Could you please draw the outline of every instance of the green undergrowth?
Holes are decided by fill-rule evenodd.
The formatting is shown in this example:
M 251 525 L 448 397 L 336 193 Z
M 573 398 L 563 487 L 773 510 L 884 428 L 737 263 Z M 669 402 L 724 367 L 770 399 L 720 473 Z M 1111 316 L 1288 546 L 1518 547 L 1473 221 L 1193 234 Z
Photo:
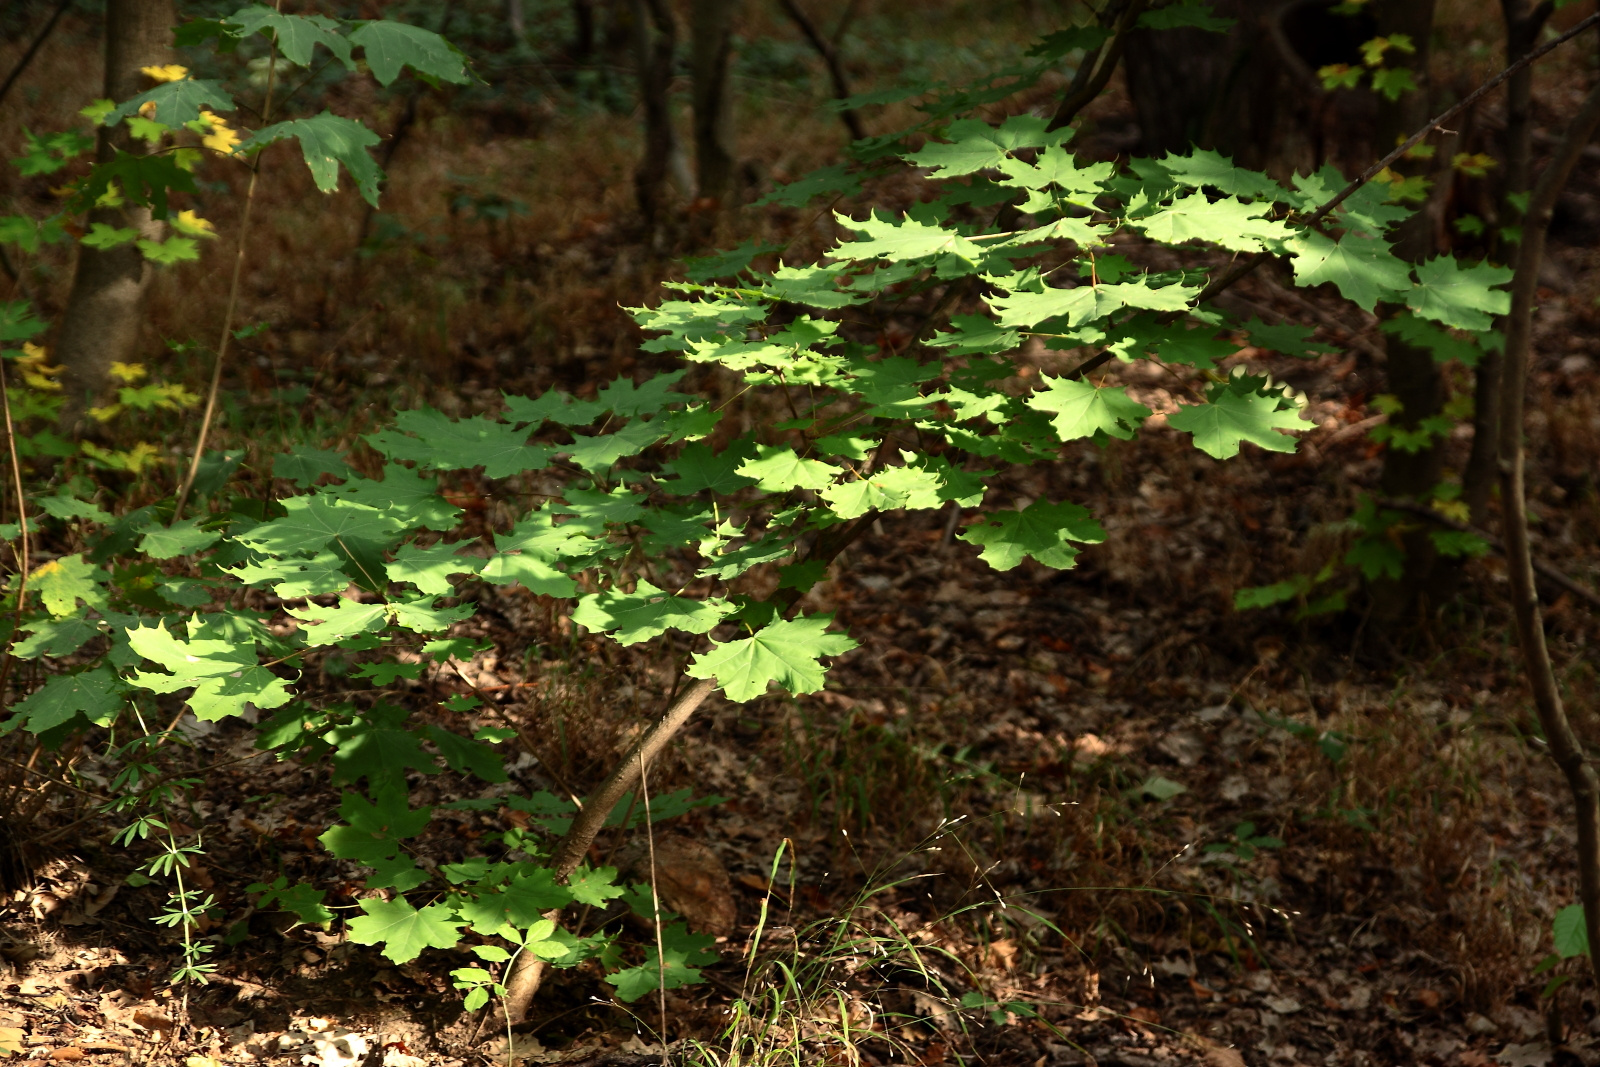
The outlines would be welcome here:
M 1382 186 L 1363 186 L 1316 226 L 1307 221 L 1345 185 L 1331 168 L 1280 183 L 1207 150 L 1118 164 L 1078 158 L 1072 131 L 1025 113 L 994 122 L 970 116 L 1023 90 L 1107 34 L 1092 26 L 1051 36 L 1021 65 L 977 87 L 913 86 L 921 122 L 856 144 L 851 160 L 772 193 L 769 202 L 819 209 L 885 178 L 917 186 L 913 207 L 833 215 L 843 238 L 814 261 L 787 262 L 753 243 L 694 262 L 648 306 L 632 309 L 647 351 L 678 366 L 640 381 L 621 376 L 590 395 L 504 395 L 496 410 L 459 418 L 420 406 L 340 448 L 304 441 L 271 456 L 272 494 L 261 497 L 230 476 L 238 457 L 214 456 L 198 512 L 180 517 L 170 496 L 133 508 L 68 481 L 28 495 L 31 527 L 1 530 L 30 568 L 9 581 L 11 660 L 27 665 L 27 691 L 3 726 L 50 749 L 87 744 L 112 772 L 117 841 L 153 855 L 141 875 L 173 886 L 164 922 L 183 931 L 187 959 L 178 977 L 202 979 L 216 967 L 197 921 L 216 901 L 183 880 L 195 847 L 179 843 L 168 810 L 182 790 L 205 783 L 162 771 L 178 715 L 250 723 L 259 749 L 315 767 L 341 795 L 336 819 L 317 838 L 331 855 L 366 871 L 356 906 L 335 914 L 322 887 L 263 876 L 250 890 L 305 923 L 334 924 L 397 964 L 460 945 L 480 962 L 451 972 L 470 1009 L 500 993 L 519 955 L 565 968 L 596 960 L 622 1001 L 700 980 L 711 939 L 671 921 L 654 944 L 626 945 L 614 930 L 580 932 L 560 914 L 569 905 L 655 914 L 649 896 L 604 865 L 558 877 L 549 860 L 578 811 L 578 797 L 506 792 L 512 733 L 465 692 L 431 706 L 412 685 L 431 665 L 470 661 L 485 645 L 468 633 L 488 586 L 520 590 L 568 623 L 626 646 L 681 647 L 683 677 L 711 681 L 731 703 L 822 690 L 830 663 L 857 643 L 804 598 L 879 515 L 950 508 L 971 515 L 956 538 L 997 572 L 1032 562 L 1064 570 L 1107 532 L 1074 500 L 996 500 L 1000 470 L 1056 462 L 1068 442 L 1130 440 L 1156 412 L 1100 372 L 1022 379 L 1016 357 L 1022 345 L 1186 368 L 1194 383 L 1164 416 L 1164 426 L 1219 461 L 1249 448 L 1292 453 L 1305 401 L 1260 366 L 1320 356 L 1310 328 L 1229 317 L 1206 292 L 1233 256 L 1266 252 L 1286 258 L 1300 287 L 1330 285 L 1359 306 L 1404 305 L 1403 320 L 1463 342 L 1506 306 L 1504 267 L 1443 256 L 1412 266 L 1392 254 L 1387 233 L 1412 214 Z M 67 212 L 139 203 L 159 214 L 197 190 L 181 162 L 192 138 L 231 158 L 294 136 L 320 188 L 333 189 L 342 166 L 374 203 L 381 175 L 354 120 L 318 114 L 239 134 L 213 116 L 235 102 L 220 83 L 175 75 L 146 94 L 91 109 L 93 121 L 143 123 L 134 133 L 178 148 L 94 165 L 77 179 Z M 228 47 L 261 32 L 291 66 L 306 68 L 319 47 L 347 67 L 357 47 L 382 85 L 408 65 L 434 80 L 466 80 L 458 55 L 436 35 L 400 24 L 285 16 L 257 6 L 180 29 L 180 40 Z M 807 786 L 843 819 L 874 820 L 863 772 L 946 774 L 962 755 L 927 762 L 889 729 L 849 726 L 844 763 L 808 756 Z M 528 818 L 476 853 L 445 864 L 421 853 L 424 832 L 450 812 L 506 806 Z M 877 323 L 938 292 L 971 296 L 949 319 L 935 313 L 899 348 L 874 341 Z M 710 396 L 729 381 L 785 416 L 741 429 Z M 420 781 L 448 769 L 477 794 L 434 805 L 418 799 Z M 0 319 L 0 343 L 32 342 L 45 327 L 17 302 Z M 1154 778 L 1115 785 L 1131 803 L 1168 798 L 1173 783 Z M 350 695 L 330 701 L 306 677 L 336 660 Z M 44 140 L 28 158 L 65 167 L 74 144 Z M 481 517 L 457 503 L 456 479 L 497 503 Z M 145 253 L 159 262 L 193 252 L 177 235 Z M 1204 14 L 1184 3 L 1159 9 L 1158 28 Z M 642 818 L 630 800 L 612 812 L 613 825 Z M 769 1027 L 760 1008 L 748 1005 L 739 1026 Z M 777 579 L 768 596 L 746 592 L 755 576 Z M 1014 1010 L 957 998 L 964 1013 Z M 83 240 L 131 241 L 116 226 Z M 856 938 L 847 916 L 826 937 Z M 1268 848 L 1253 828 L 1233 843 Z

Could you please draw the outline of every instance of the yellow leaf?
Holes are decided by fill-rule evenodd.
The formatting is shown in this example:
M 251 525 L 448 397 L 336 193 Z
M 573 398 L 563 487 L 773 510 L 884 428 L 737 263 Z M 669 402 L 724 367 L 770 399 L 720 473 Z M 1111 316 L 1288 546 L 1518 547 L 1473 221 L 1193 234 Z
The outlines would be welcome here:
M 200 217 L 191 209 L 185 209 L 171 219 L 171 224 L 179 233 L 192 237 L 214 238 L 216 235 L 214 226 L 210 221 Z M 143 377 L 143 368 L 141 367 L 139 376 Z
M 154 101 L 148 101 L 140 107 L 138 114 L 143 117 L 152 119 L 158 109 Z
M 237 131 L 232 130 L 225 119 L 208 110 L 204 110 L 199 114 L 210 126 L 210 132 L 202 138 L 202 145 L 224 155 L 232 155 L 241 139 Z
M 44 347 L 31 342 L 23 342 L 24 360 L 32 360 L 43 361 L 47 355 L 47 351 Z
M 1433 510 L 1447 517 L 1460 522 L 1470 522 L 1470 511 L 1466 502 L 1459 500 L 1435 500 L 1431 506 Z
M 87 410 L 87 414 L 101 422 L 106 422 L 115 417 L 122 409 L 122 404 L 111 404 L 104 406 L 94 407 Z
M 176 64 L 161 66 L 148 66 L 140 68 L 142 73 L 158 82 L 171 82 L 186 79 L 189 73 L 186 67 Z
M 32 388 L 44 391 L 58 391 L 62 389 L 62 384 L 31 369 L 24 368 L 21 373 L 25 383 Z M 59 371 L 61 368 L 47 368 L 53 371 Z
M 141 380 L 147 375 L 147 370 L 142 364 L 113 361 L 110 366 L 109 371 L 110 375 L 120 381 L 131 384 Z M 193 215 L 192 211 L 186 211 L 180 214 Z
M 186 1058 L 185 1067 L 223 1067 L 222 1063 L 214 1057 L 207 1055 L 197 1055 Z
M 25 1032 L 21 1029 L 13 1027 L 0 1027 L 0 1052 L 7 1055 L 22 1054 L 26 1051 Z

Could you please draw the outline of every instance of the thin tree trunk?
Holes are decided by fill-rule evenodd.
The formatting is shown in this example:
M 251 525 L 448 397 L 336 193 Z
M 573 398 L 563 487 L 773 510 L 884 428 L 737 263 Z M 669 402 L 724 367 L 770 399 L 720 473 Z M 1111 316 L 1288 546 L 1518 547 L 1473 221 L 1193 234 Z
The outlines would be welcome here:
M 672 120 L 669 95 L 676 47 L 677 24 L 668 0 L 632 0 L 637 66 L 645 139 L 644 151 L 635 175 L 636 193 L 640 209 L 648 225 L 657 230 L 664 214 L 668 184 L 676 178 L 682 166 L 682 158 Z
M 821 58 L 828 72 L 835 100 L 847 100 L 852 94 L 835 44 L 823 35 L 796 0 L 780 0 L 780 5 Z M 864 139 L 866 135 L 858 111 L 846 108 L 839 111 L 839 115 L 853 141 Z
M 112 362 L 130 362 L 142 322 L 142 301 L 151 276 L 150 266 L 133 242 L 102 250 L 79 245 L 73 284 L 56 347 L 56 358 L 64 369 L 63 427 L 80 433 L 83 414 L 106 390 Z M 173 0 L 109 0 L 107 7 L 103 94 L 120 103 L 142 91 L 147 81 L 140 68 L 174 62 L 170 41 L 176 20 Z M 89 221 L 136 229 L 144 239 L 161 240 L 165 227 L 144 207 L 130 207 L 92 211 Z M 125 124 L 98 131 L 97 160 L 109 162 L 118 150 L 132 151 L 132 142 Z
M 1564 774 L 1575 804 L 1580 890 L 1592 968 L 1600 959 L 1600 782 L 1568 720 L 1546 643 L 1534 577 L 1526 508 L 1526 479 L 1523 429 L 1527 379 L 1530 364 L 1532 315 L 1548 227 L 1555 203 L 1580 154 L 1600 125 L 1600 88 L 1593 88 L 1533 191 L 1523 223 L 1506 334 L 1504 379 L 1501 385 L 1499 468 L 1508 576 L 1518 637 L 1538 718 L 1551 756 Z
M 1435 6 L 1432 0 L 1382 0 L 1373 6 L 1380 36 L 1403 34 L 1412 39 L 1415 53 L 1390 52 L 1388 66 L 1410 68 L 1419 88 L 1380 104 L 1377 137 L 1383 151 L 1423 124 L 1430 113 L 1429 86 L 1430 42 Z M 1456 563 L 1439 558 L 1427 530 L 1417 529 L 1405 534 L 1406 568 L 1400 580 L 1378 582 L 1374 588 L 1378 618 L 1394 623 L 1414 619 L 1417 613 L 1453 592 Z M 1399 399 L 1402 409 L 1390 419 L 1399 429 L 1412 430 L 1441 412 L 1447 399 L 1445 381 L 1431 351 L 1391 335 L 1385 339 L 1387 391 Z M 1443 476 L 1444 442 L 1435 441 L 1413 452 L 1391 447 L 1385 451 L 1381 481 L 1385 496 L 1418 499 L 1429 497 Z M 1394 235 L 1394 252 L 1408 262 L 1420 262 L 1437 252 L 1431 212 L 1427 204 Z M 1389 307 L 1379 311 L 1386 316 L 1404 309 Z
M 1486 351 L 1475 371 L 1474 437 L 1468 463 L 1463 475 L 1463 497 L 1474 525 L 1487 525 L 1489 500 L 1498 474 L 1500 397 L 1499 393 L 1504 357 L 1501 351 Z M 1504 147 L 1504 192 L 1501 203 L 1509 205 L 1506 197 L 1527 192 L 1530 182 L 1532 123 L 1531 105 L 1532 67 L 1524 67 L 1507 81 L 1506 124 Z M 1554 6 L 1547 0 L 1530 9 L 1528 0 L 1501 0 L 1506 30 L 1506 59 L 1509 66 L 1523 57 L 1533 47 Z
M 729 204 L 734 187 L 736 168 L 732 100 L 728 81 L 733 51 L 733 23 L 738 0 L 693 0 L 691 14 L 692 96 L 697 196 L 715 202 L 719 208 Z

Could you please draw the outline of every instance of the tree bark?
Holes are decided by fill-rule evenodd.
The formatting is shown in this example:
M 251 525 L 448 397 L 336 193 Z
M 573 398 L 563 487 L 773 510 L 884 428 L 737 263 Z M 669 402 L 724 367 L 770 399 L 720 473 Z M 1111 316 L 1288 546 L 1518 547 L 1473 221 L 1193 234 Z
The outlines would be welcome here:
M 1480 526 L 1487 524 L 1490 497 L 1498 476 L 1500 392 L 1504 354 L 1499 351 L 1486 351 L 1475 371 L 1474 437 L 1468 463 L 1463 475 L 1464 497 L 1473 523 Z M 1506 127 L 1504 135 L 1504 193 L 1501 202 L 1509 209 L 1507 197 L 1529 191 L 1531 160 L 1532 118 L 1531 106 L 1532 67 L 1519 69 L 1506 83 Z M 1506 32 L 1506 64 L 1514 64 L 1532 49 L 1554 6 L 1547 0 L 1533 7 L 1527 0 L 1501 0 Z
M 671 115 L 670 91 L 677 40 L 677 23 L 669 0 L 632 0 L 637 68 L 644 127 L 644 151 L 635 174 L 637 201 L 648 226 L 658 231 L 664 215 L 669 183 L 682 183 L 683 161 Z
M 1508 577 L 1518 637 L 1539 722 L 1551 755 L 1565 777 L 1574 802 L 1578 845 L 1577 863 L 1592 970 L 1600 959 L 1600 781 L 1568 719 L 1547 647 L 1535 583 L 1527 516 L 1524 435 L 1525 394 L 1531 354 L 1531 323 L 1547 231 L 1555 203 L 1581 153 L 1600 126 L 1600 88 L 1593 88 L 1579 114 L 1570 124 L 1552 160 L 1533 191 L 1524 217 L 1512 291 L 1512 307 L 1506 323 L 1504 378 L 1501 384 L 1499 470 Z
M 714 202 L 718 208 L 727 207 L 732 196 L 736 171 L 733 112 L 729 75 L 733 50 L 733 26 L 738 0 L 693 0 L 691 19 L 692 102 L 695 150 L 697 196 Z
M 56 358 L 64 370 L 63 428 L 81 433 L 84 410 L 98 401 L 107 387 L 112 362 L 130 362 L 142 323 L 142 303 L 151 275 L 151 267 L 133 242 L 104 250 L 79 245 L 73 284 L 56 347 Z M 172 63 L 171 32 L 177 20 L 172 0 L 109 0 L 107 7 L 103 95 L 122 102 L 142 91 L 147 81 L 140 68 Z M 144 239 L 160 240 L 166 227 L 146 208 L 96 209 L 88 220 L 137 229 Z M 109 162 L 117 151 L 131 151 L 133 146 L 125 124 L 98 130 L 97 160 Z
M 1377 35 L 1388 37 L 1403 34 L 1411 39 L 1415 52 L 1390 51 L 1385 66 L 1410 68 L 1419 87 L 1392 101 L 1380 98 L 1376 136 L 1384 151 L 1424 124 L 1430 115 L 1430 44 L 1435 6 L 1433 0 L 1384 0 L 1372 5 Z M 1375 583 L 1376 618 L 1392 625 L 1416 618 L 1419 612 L 1453 594 L 1460 570 L 1458 562 L 1439 557 L 1427 529 L 1419 528 L 1404 533 L 1405 571 L 1400 579 Z M 1397 428 L 1413 431 L 1425 420 L 1439 415 L 1446 402 L 1446 383 L 1431 351 L 1389 334 L 1385 342 L 1387 390 L 1401 402 L 1401 410 L 1390 419 Z M 1428 499 L 1442 478 L 1446 441 L 1437 441 L 1413 452 L 1391 447 L 1385 451 L 1380 485 L 1385 496 L 1407 499 Z M 1438 205 L 1429 202 L 1393 234 L 1394 254 L 1410 262 L 1421 262 L 1436 253 L 1434 217 Z M 1385 306 L 1378 311 L 1383 318 L 1405 311 L 1401 307 Z

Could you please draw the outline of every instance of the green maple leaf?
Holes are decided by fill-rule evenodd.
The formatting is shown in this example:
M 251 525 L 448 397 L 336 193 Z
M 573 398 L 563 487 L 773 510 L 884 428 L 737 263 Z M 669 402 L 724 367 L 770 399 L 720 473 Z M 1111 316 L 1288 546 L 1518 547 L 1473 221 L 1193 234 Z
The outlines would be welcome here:
M 1047 288 L 1040 292 L 1014 291 L 1001 296 L 985 298 L 997 313 L 997 319 L 1001 326 L 1031 327 L 1057 316 L 1066 316 L 1070 328 L 1101 318 L 1125 307 L 1165 311 L 1183 311 L 1199 292 L 1198 288 L 1174 284 L 1155 289 L 1142 281 L 1097 285 L 1082 284 L 1073 288 Z
M 32 635 L 14 644 L 12 652 L 19 659 L 32 659 L 44 655 L 59 657 L 69 655 L 83 646 L 88 640 L 101 634 L 100 624 L 76 614 L 60 618 L 38 619 L 24 624 L 20 629 Z
M 28 577 L 28 589 L 37 593 L 49 613 L 58 618 L 77 612 L 77 601 L 81 599 L 91 607 L 104 607 L 107 601 L 105 592 L 101 585 L 106 575 L 84 559 L 80 552 L 40 564 Z
M 967 528 L 957 535 L 961 540 L 984 547 L 979 557 L 999 572 L 1013 569 L 1030 556 L 1042 564 L 1057 569 L 1071 569 L 1079 552 L 1066 542 L 1099 543 L 1105 539 L 1105 531 L 1090 515 L 1087 509 L 1071 503 L 1051 504 L 1042 498 L 1020 511 L 1004 511 L 984 517 L 983 521 Z
M 1229 195 L 1212 202 L 1202 193 L 1197 192 L 1177 199 L 1153 215 L 1129 222 L 1152 239 L 1167 244 L 1179 244 L 1189 240 L 1202 240 L 1234 251 L 1259 252 L 1269 243 L 1275 244 L 1289 237 L 1293 232 L 1283 223 L 1259 217 L 1272 212 L 1272 203 L 1262 202 L 1245 204 Z
M 1027 404 L 1036 410 L 1054 414 L 1050 424 L 1062 443 L 1102 433 L 1125 440 L 1132 439 L 1143 419 L 1151 415 L 1151 409 L 1128 398 L 1125 390 L 1118 387 L 1097 387 L 1086 381 L 1045 376 L 1040 376 L 1045 388 L 1029 397 Z
M 379 789 L 375 802 L 349 790 L 344 792 L 338 813 L 347 823 L 332 827 L 317 838 L 337 858 L 355 860 L 371 867 L 395 856 L 401 849 L 400 841 L 420 835 L 430 823 L 432 808 L 410 809 L 404 788 Z
M 895 262 L 949 253 L 974 265 L 983 257 L 983 250 L 960 234 L 904 216 L 899 221 L 879 217 L 875 211 L 866 220 L 858 222 L 836 212 L 835 218 L 841 227 L 864 236 L 854 241 L 840 244 L 827 253 L 834 258 L 861 261 L 879 259 Z
M 1209 328 L 1192 329 L 1168 329 L 1153 346 L 1158 358 L 1170 363 L 1178 363 L 1211 370 L 1218 361 L 1238 352 L 1238 346 L 1228 340 L 1215 337 Z
M 295 916 L 298 922 L 326 927 L 336 916 L 322 903 L 326 896 L 326 890 L 316 889 L 307 883 L 288 886 L 286 878 L 279 876 L 272 884 L 256 883 L 246 887 L 246 892 L 262 892 L 256 906 L 263 909 L 276 904 L 282 910 Z
M 575 465 L 588 472 L 606 472 L 621 458 L 638 454 L 667 435 L 663 420 L 646 421 L 635 418 L 623 428 L 594 436 L 574 435 L 574 443 L 551 450 L 556 454 L 566 454 Z
M 1337 350 L 1331 347 L 1311 341 L 1314 332 L 1313 328 L 1286 322 L 1278 325 L 1268 325 L 1257 317 L 1253 317 L 1241 327 L 1248 335 L 1250 344 L 1300 358 L 1314 358 Z
M 169 675 L 138 671 L 128 679 L 132 685 L 165 694 L 193 688 L 187 703 L 198 719 L 212 721 L 244 713 L 247 702 L 262 710 L 283 706 L 291 699 L 286 682 L 259 664 L 253 639 L 239 641 L 202 638 L 181 642 L 159 624 L 149 628 L 141 626 L 126 629 L 128 644 L 134 652 L 168 670 Z
M 1239 452 L 1241 442 L 1249 441 L 1271 451 L 1290 452 L 1295 451 L 1295 439 L 1277 430 L 1305 430 L 1308 426 L 1296 409 L 1280 410 L 1278 397 L 1249 393 L 1242 394 L 1225 387 L 1212 390 L 1210 404 L 1184 406 L 1167 417 L 1168 426 L 1193 434 L 1195 446 L 1218 460 L 1231 458 Z
M 630 418 L 658 413 L 669 405 L 687 403 L 693 398 L 687 395 L 671 391 L 671 387 L 680 381 L 686 372 L 682 370 L 655 375 L 637 386 L 630 377 L 621 377 L 598 390 L 595 403 L 620 418 Z
M 398 77 L 404 67 L 409 66 L 422 76 L 456 84 L 466 84 L 470 81 L 463 53 L 437 33 L 403 23 L 387 20 L 363 22 L 349 37 L 349 44 L 362 48 L 370 70 L 381 85 L 387 86 Z
M 285 453 L 273 456 L 272 473 L 274 477 L 287 479 L 300 488 L 308 488 L 316 484 L 322 475 L 329 474 L 340 480 L 348 479 L 352 472 L 342 455 L 336 452 L 313 447 L 305 444 L 296 444 Z
M 939 507 L 945 499 L 941 492 L 942 480 L 934 471 L 907 466 L 882 468 L 863 478 L 857 478 L 825 487 L 820 493 L 840 519 L 852 519 L 873 510 L 887 511 L 901 508 L 920 509 Z
M 420 677 L 423 669 L 423 663 L 403 663 L 386 661 L 374 663 L 363 663 L 349 677 L 371 681 L 375 687 L 385 687 L 391 685 L 398 677 L 414 680 Z
M 781 492 L 796 488 L 819 490 L 830 484 L 839 472 L 837 468 L 818 460 L 802 459 L 788 446 L 763 446 L 758 446 L 756 458 L 744 461 L 737 469 L 738 473 L 754 479 L 763 491 L 771 493 Z
M 919 385 L 939 376 L 943 368 L 939 363 L 923 364 L 903 356 L 879 360 L 856 359 L 849 364 L 850 387 L 887 415 L 903 414 L 906 409 L 931 404 L 937 398 L 921 396 Z
M 368 945 L 383 945 L 382 956 L 399 965 L 413 960 L 426 948 L 452 949 L 460 940 L 462 922 L 455 920 L 452 910 L 447 905 L 434 904 L 417 911 L 402 897 L 391 901 L 364 899 L 357 902 L 365 914 L 349 921 L 347 925 L 348 938 L 354 943 Z
M 424 733 L 436 745 L 447 764 L 453 771 L 472 774 L 484 781 L 494 783 L 506 782 L 508 778 L 503 761 L 491 745 L 469 739 L 435 725 L 430 724 L 424 728 Z
M 1186 156 L 1169 156 L 1157 161 L 1158 165 L 1180 184 L 1195 188 L 1211 187 L 1231 196 L 1240 196 L 1252 199 L 1263 197 L 1269 200 L 1283 196 L 1286 191 L 1276 182 L 1262 173 L 1235 166 L 1231 159 L 1211 150 L 1196 149 Z
M 573 621 L 598 632 L 615 631 L 614 638 L 619 644 L 628 645 L 651 639 L 671 629 L 698 634 L 710 632 L 733 607 L 722 600 L 697 600 L 669 595 L 646 580 L 640 578 L 633 593 L 605 592 L 581 596 L 572 617 Z
M 349 70 L 354 69 L 351 53 L 351 43 L 335 31 L 340 23 L 323 16 L 284 15 L 265 5 L 257 4 L 242 9 L 222 20 L 230 32 L 239 37 L 260 33 L 276 43 L 279 51 L 291 62 L 303 68 L 310 67 L 314 48 L 319 45 L 327 48 Z
M 15 705 L 13 717 L 0 729 L 0 733 L 8 732 L 20 725 L 34 736 L 71 721 L 80 713 L 99 726 L 109 726 L 126 702 L 127 687 L 108 666 L 100 666 L 76 674 L 51 676 L 40 688 Z
M 302 621 L 299 631 L 308 646 L 332 645 L 359 634 L 379 630 L 386 626 L 390 618 L 390 606 L 382 602 L 366 604 L 339 597 L 334 605 L 326 607 L 312 603 L 296 608 L 287 609 L 288 614 Z
M 412 468 L 392 461 L 384 467 L 381 482 L 352 476 L 342 485 L 322 488 L 321 494 L 389 512 L 396 520 L 442 532 L 454 529 L 461 509 L 450 504 L 437 494 L 435 483 Z
M 335 746 L 333 781 L 337 783 L 369 778 L 380 797 L 391 782 L 403 785 L 406 772 L 411 769 L 430 774 L 436 771 L 432 757 L 422 750 L 418 733 L 404 727 L 409 713 L 404 709 L 380 702 L 350 723 L 338 726 L 326 733 L 325 739 Z
M 615 884 L 617 869 L 612 867 L 602 867 L 595 869 L 581 866 L 568 878 L 567 887 L 576 903 L 604 908 L 610 900 L 622 897 L 627 890 Z
M 718 454 L 708 444 L 696 443 L 683 448 L 676 459 L 664 465 L 664 471 L 678 476 L 675 480 L 662 483 L 672 492 L 683 495 L 708 490 L 717 495 L 728 495 L 742 488 L 756 484 L 754 479 L 738 474 L 738 468 L 751 458 L 753 451 L 737 443 Z
M 575 400 L 571 395 L 554 390 L 549 390 L 535 398 L 531 398 L 502 394 L 507 408 L 508 421 L 520 424 L 531 424 L 535 429 L 548 420 L 563 426 L 578 427 L 589 425 L 607 410 L 597 402 Z
M 397 550 L 394 561 L 386 566 L 390 581 L 409 582 L 423 593 L 438 596 L 455 595 L 455 588 L 449 579 L 449 575 L 462 573 L 475 574 L 488 562 L 479 556 L 459 554 L 466 544 L 442 541 L 424 548 L 410 542 Z
M 101 124 L 112 127 L 130 116 L 138 115 L 146 104 L 154 104 L 154 113 L 150 117 L 167 127 L 175 128 L 198 119 L 202 110 L 223 111 L 235 111 L 234 100 L 219 82 L 184 78 L 179 80 L 160 84 L 127 100 L 106 114 Z
M 340 117 L 325 110 L 317 116 L 277 123 L 258 130 L 236 147 L 236 153 L 256 151 L 279 140 L 294 138 L 299 141 L 304 159 L 319 190 L 330 194 L 338 189 L 338 168 L 342 164 L 356 182 L 362 197 L 375 209 L 383 173 L 367 150 L 382 139 L 360 122 Z
M 747 638 L 714 645 L 712 650 L 697 655 L 686 672 L 692 678 L 715 678 L 727 697 L 736 702 L 748 701 L 766 692 L 769 683 L 776 681 L 791 693 L 798 694 L 820 691 L 824 684 L 824 669 L 819 661 L 821 656 L 839 655 L 858 646 L 846 635 L 825 633 L 832 616 L 818 615 L 774 622 Z
M 220 532 L 202 529 L 198 519 L 193 519 L 168 527 L 155 526 L 144 534 L 139 543 L 139 550 L 154 559 L 167 559 L 182 555 L 189 555 L 208 547 L 220 538 Z
M 1401 339 L 1411 345 L 1429 351 L 1437 364 L 1455 360 L 1468 367 L 1475 367 L 1483 354 L 1483 348 L 1473 340 L 1461 339 L 1440 328 L 1409 313 L 1401 313 L 1379 325 L 1380 329 Z
M 1308 230 L 1298 234 L 1285 243 L 1286 249 L 1295 257 L 1293 263 L 1297 285 L 1311 286 L 1327 282 L 1334 283 L 1345 297 L 1370 312 L 1376 303 L 1411 288 L 1410 267 L 1393 255 L 1387 241 L 1347 231 L 1337 242 L 1317 232 Z
M 435 409 L 424 407 L 397 415 L 394 429 L 367 436 L 368 443 L 393 459 L 410 460 L 425 468 L 448 470 L 468 469 L 481 466 L 489 477 L 502 478 L 526 471 L 543 469 L 557 452 L 554 448 L 527 444 L 528 431 L 482 415 L 454 421 Z
M 1415 267 L 1419 284 L 1406 295 L 1406 302 L 1415 314 L 1450 327 L 1476 331 L 1489 330 L 1493 324 L 1492 316 L 1509 313 L 1511 300 L 1510 294 L 1495 287 L 1509 283 L 1514 275 L 1512 269 L 1483 262 L 1463 269 L 1453 256 L 1442 255 Z
M 140 232 L 131 228 L 116 228 L 102 222 L 91 223 L 90 232 L 79 240 L 81 244 L 99 250 L 104 250 L 137 240 Z
M 827 265 L 806 265 L 802 266 L 781 266 L 770 275 L 762 278 L 762 289 L 772 299 L 827 309 L 846 307 L 868 299 L 865 295 L 842 292 L 838 287 L 841 275 L 840 267 Z
M 330 551 L 323 551 L 310 559 L 298 558 L 279 559 L 270 557 L 259 563 L 248 563 L 226 570 L 246 584 L 254 586 L 270 584 L 274 595 L 285 600 L 341 592 L 350 585 L 350 576 L 344 571 L 345 559 Z
M 191 193 L 199 193 L 191 174 L 179 166 L 175 156 L 166 153 L 151 155 L 129 153 L 118 150 L 110 161 L 96 164 L 69 201 L 74 209 L 87 211 L 115 186 L 133 204 L 149 206 L 155 218 L 164 219 L 168 216 L 168 192 L 174 190 Z
M 1015 159 L 1005 159 L 997 165 L 1004 175 L 1000 180 L 1001 184 L 1030 189 L 1042 189 L 1053 186 L 1065 191 L 1074 202 L 1090 199 L 1103 193 L 1103 184 L 1113 176 L 1115 169 L 1114 164 L 1093 162 L 1079 168 L 1076 157 L 1058 144 L 1038 152 L 1036 162 L 1031 164 Z
M 234 540 L 252 549 L 274 555 L 287 555 L 318 552 L 332 543 L 386 545 L 397 537 L 405 525 L 402 519 L 389 511 L 381 510 L 330 494 L 319 494 L 287 498 L 280 501 L 287 513 L 284 517 L 264 523 L 236 536 Z
M 632 1002 L 660 988 L 671 989 L 700 982 L 702 978 L 701 966 L 716 962 L 715 954 L 708 951 L 715 942 L 714 936 L 691 934 L 683 923 L 671 923 L 662 927 L 662 949 L 651 948 L 644 963 L 635 967 L 624 969 L 606 977 L 606 981 L 616 987 L 618 998 L 626 1002 Z
M 172 236 L 161 242 L 145 239 L 136 242 L 138 249 L 145 258 L 159 264 L 170 265 L 182 262 L 195 261 L 200 258 L 197 242 L 189 238 L 180 236 Z

